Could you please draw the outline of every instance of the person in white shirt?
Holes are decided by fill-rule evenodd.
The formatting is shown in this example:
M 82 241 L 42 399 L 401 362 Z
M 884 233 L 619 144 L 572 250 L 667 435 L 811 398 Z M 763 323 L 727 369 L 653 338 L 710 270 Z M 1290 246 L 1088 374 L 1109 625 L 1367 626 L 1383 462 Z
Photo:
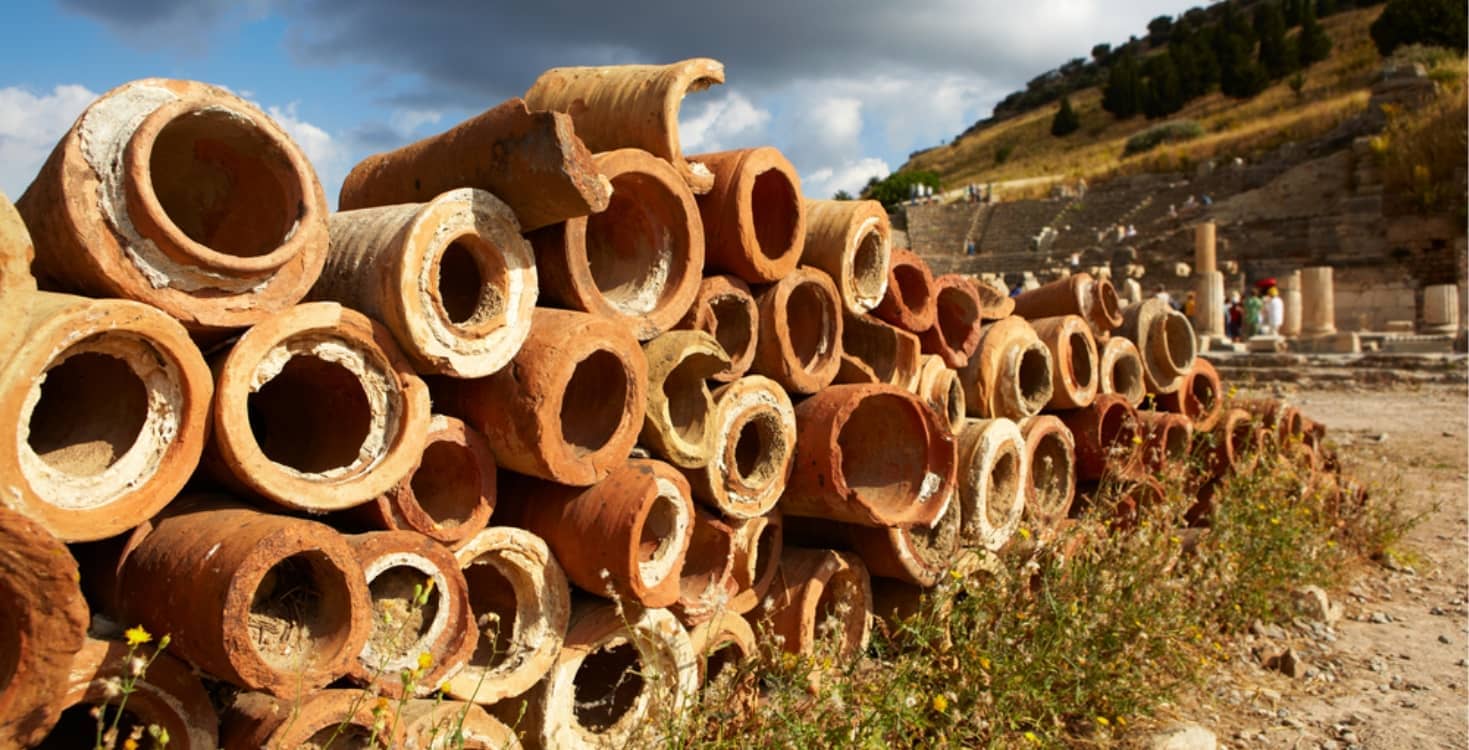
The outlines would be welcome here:
M 1284 305 L 1277 288 L 1272 285 L 1267 292 L 1267 298 L 1265 307 L 1266 327 L 1265 334 L 1278 335 L 1280 328 L 1283 324 L 1284 318 Z

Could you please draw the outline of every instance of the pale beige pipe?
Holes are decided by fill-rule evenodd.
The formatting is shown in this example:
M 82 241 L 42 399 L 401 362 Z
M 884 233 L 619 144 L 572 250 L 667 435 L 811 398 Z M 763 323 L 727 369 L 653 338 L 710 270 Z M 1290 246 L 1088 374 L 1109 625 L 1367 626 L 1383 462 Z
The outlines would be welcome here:
M 826 272 L 835 281 L 846 311 L 855 315 L 861 315 L 875 308 L 886 294 L 891 251 L 891 227 L 886 210 L 877 201 L 806 200 L 805 205 L 807 219 L 805 244 L 801 262 Z
M 713 432 L 716 425 L 715 402 L 706 381 L 730 367 L 730 360 L 714 337 L 701 331 L 669 331 L 642 346 L 648 365 L 647 403 L 640 437 L 642 444 L 673 465 L 688 469 L 695 469 L 709 464 L 715 443 Z

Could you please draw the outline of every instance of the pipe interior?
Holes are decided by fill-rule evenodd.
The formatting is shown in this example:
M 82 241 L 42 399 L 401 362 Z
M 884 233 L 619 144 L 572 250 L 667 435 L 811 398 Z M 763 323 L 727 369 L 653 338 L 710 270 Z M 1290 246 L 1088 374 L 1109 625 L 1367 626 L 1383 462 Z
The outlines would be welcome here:
M 4 695 L 15 676 L 20 662 L 22 635 L 20 625 L 20 614 L 17 607 L 12 606 L 0 611 L 0 695 Z M 0 586 L 0 600 L 11 602 L 22 601 L 17 593 Z
M 622 423 L 630 385 L 622 361 L 611 351 L 597 350 L 577 363 L 564 391 L 560 413 L 562 438 L 579 458 L 603 449 Z
M 761 411 L 740 426 L 736 439 L 734 452 L 735 470 L 740 480 L 748 486 L 763 487 L 774 479 L 785 449 L 780 421 L 776 415 Z
M 908 537 L 911 548 L 924 565 L 931 568 L 946 567 L 951 563 L 959 541 L 961 514 L 961 504 L 956 499 L 950 502 L 943 515 L 931 526 L 916 525 L 903 531 Z
M 488 239 L 476 234 L 467 234 L 456 238 L 445 247 L 433 270 L 436 281 L 436 301 L 440 314 L 451 327 L 462 329 L 482 329 L 503 323 L 509 287 L 509 274 L 501 249 Z
M 1211 412 L 1217 403 L 1217 393 L 1215 381 L 1201 375 L 1196 375 L 1190 379 L 1190 392 L 1192 399 L 1197 405 L 1197 413 L 1189 416 L 1193 418 L 1198 418 Z
M 669 281 L 683 278 L 689 258 L 691 239 L 684 230 L 688 219 L 682 201 L 661 182 L 649 175 L 631 172 L 612 178 L 613 193 L 607 209 L 586 218 L 585 253 L 594 284 L 609 304 L 625 315 L 642 315 L 654 311 L 676 284 Z
M 824 287 L 813 281 L 798 283 L 789 293 L 786 303 L 786 319 L 788 327 L 788 335 L 792 352 L 802 368 L 808 371 L 814 370 L 831 357 L 834 349 L 836 304 Z
M 1099 433 L 1100 443 L 1109 455 L 1109 459 L 1121 459 L 1131 455 L 1134 448 L 1133 441 L 1137 434 L 1137 426 L 1125 405 L 1115 402 L 1102 413 Z
M 101 719 L 104 727 L 111 727 L 115 717 L 117 721 L 117 747 L 122 747 L 121 740 L 130 737 L 135 730 L 143 732 L 137 742 L 138 750 L 149 750 L 162 747 L 147 735 L 146 728 L 150 722 L 147 717 L 141 716 L 135 711 L 124 708 L 119 716 L 116 706 L 104 703 L 80 702 L 63 709 L 59 720 L 39 744 L 32 746 L 37 750 L 74 750 L 78 748 L 90 748 L 95 746 L 99 719 L 92 716 L 91 712 L 99 709 L 103 712 Z
M 963 345 L 973 330 L 980 317 L 980 309 L 975 297 L 958 286 L 945 286 L 939 289 L 937 297 L 937 326 L 946 345 L 953 350 Z
M 864 603 L 857 571 L 847 568 L 834 574 L 822 584 L 822 590 L 814 610 L 815 638 L 820 641 L 834 638 L 837 652 L 842 655 L 849 655 L 859 647 L 868 607 Z
M 929 279 L 925 277 L 921 270 L 905 263 L 893 264 L 891 282 L 896 297 L 902 307 L 912 311 L 920 310 L 928 304 L 931 291 Z
M 1105 320 L 1110 321 L 1118 320 L 1121 316 L 1120 301 L 1117 295 L 1115 285 L 1104 279 L 1098 279 L 1095 284 L 1095 298 Z
M 841 454 L 842 470 L 846 484 L 868 504 L 883 514 L 899 514 L 905 511 L 917 496 L 927 468 L 928 434 L 922 419 L 909 401 L 895 394 L 881 393 L 863 399 L 841 427 L 837 442 Z
M 1069 366 L 1076 387 L 1082 391 L 1093 389 L 1097 370 L 1093 357 L 1093 348 L 1088 346 L 1089 338 L 1084 334 L 1078 331 L 1072 331 L 1067 338 L 1067 343 Z
M 693 528 L 691 542 L 680 573 L 680 600 L 686 603 L 697 603 L 705 592 L 716 584 L 726 569 L 731 553 L 731 535 L 720 532 L 709 524 L 696 522 Z
M 893 378 L 893 372 L 897 369 L 899 355 L 897 337 L 893 332 L 871 323 L 862 317 L 850 317 L 843 328 L 843 353 L 856 358 L 869 367 L 881 382 L 890 382 Z
M 684 508 L 676 499 L 661 494 L 654 496 L 647 514 L 638 530 L 638 563 L 640 576 L 646 586 L 653 587 L 663 580 L 673 569 L 669 559 L 679 551 L 677 544 Z
M 1145 389 L 1141 362 L 1136 356 L 1127 355 L 1117 357 L 1112 364 L 1111 380 L 1114 392 L 1130 402 L 1134 401 L 1141 397 Z
M 852 265 L 853 284 L 860 296 L 873 299 L 880 299 L 887 281 L 888 265 L 883 253 L 883 238 L 876 229 L 869 229 L 860 237 L 855 250 Z
M 1031 476 L 1036 495 L 1036 502 L 1042 513 L 1048 514 L 1060 511 L 1073 491 L 1074 478 L 1073 457 L 1064 440 L 1056 432 L 1047 432 L 1036 443 L 1031 456 Z
M 733 640 L 724 640 L 715 645 L 706 655 L 706 684 L 714 683 L 727 673 L 733 675 L 737 670 L 739 664 L 745 660 L 748 656 L 738 642 Z
M 340 364 L 305 354 L 292 356 L 277 375 L 248 397 L 247 412 L 251 430 L 262 452 L 272 461 L 303 473 L 322 473 L 351 466 L 359 462 L 373 419 L 373 411 L 359 376 Z
M 54 469 L 76 476 L 92 476 L 109 469 L 137 440 L 149 415 L 149 394 L 145 384 L 128 363 L 119 358 L 94 352 L 83 352 L 66 357 L 43 373 L 39 398 L 29 418 L 28 445 L 41 460 Z
M 362 726 L 342 716 L 342 722 L 335 721 L 317 730 L 298 747 L 301 750 L 379 750 L 383 738 L 379 736 L 374 741 L 374 732 L 368 727 Z
M 707 419 L 713 408 L 712 398 L 705 382 L 707 376 L 725 369 L 715 357 L 701 353 L 695 353 L 681 360 L 667 375 L 662 385 L 662 391 L 666 400 L 669 419 L 676 435 L 688 443 L 704 445 L 707 432 Z
M 583 659 L 573 678 L 574 696 L 573 713 L 578 724 L 593 733 L 605 732 L 619 723 L 636 705 L 645 685 L 641 656 L 632 642 L 622 641 L 605 645 L 593 651 Z
M 251 642 L 260 658 L 272 669 L 287 673 L 306 670 L 335 659 L 336 653 L 346 641 L 351 622 L 351 604 L 345 575 L 320 551 L 304 551 L 280 560 L 265 573 L 253 594 L 248 617 L 248 630 Z
M 754 557 L 750 564 L 753 576 L 752 583 L 753 588 L 772 574 L 777 563 L 782 545 L 782 528 L 780 524 L 767 521 L 757 536 L 754 553 Z
M 1190 443 L 1190 433 L 1184 426 L 1176 423 L 1169 423 L 1164 426 L 1164 458 L 1171 462 L 1180 462 L 1187 459 Z
M 961 425 L 966 413 L 966 402 L 962 384 L 957 375 L 951 370 L 946 370 L 945 378 L 948 383 L 943 400 L 943 408 L 947 416 L 951 427 L 956 428 Z
M 290 168 L 291 162 L 282 145 L 242 116 L 224 109 L 201 109 L 179 115 L 158 131 L 149 156 L 149 176 L 155 195 L 168 220 L 191 239 L 215 252 L 244 259 L 267 255 L 284 243 L 294 230 L 308 196 L 303 195 L 302 178 Z
M 1188 371 L 1195 357 L 1194 348 L 1195 344 L 1193 331 L 1186 317 L 1177 313 L 1164 315 L 1162 319 L 1164 354 L 1173 374 L 1181 374 Z
M 713 318 L 713 335 L 732 361 L 739 362 L 748 352 L 752 343 L 755 322 L 752 315 L 752 310 L 746 299 L 735 295 L 727 295 L 710 299 L 709 308 Z
M 469 608 L 474 618 L 478 635 L 476 648 L 469 662 L 471 666 L 483 669 L 497 668 L 508 661 L 514 646 L 518 620 L 518 588 L 502 567 L 503 563 L 493 555 L 482 555 L 462 570 L 467 586 Z
M 989 486 L 985 511 L 987 521 L 992 528 L 1002 528 L 1010 518 L 1015 499 L 1020 490 L 1020 457 L 1013 445 L 1006 445 L 995 457 L 987 478 Z
M 760 252 L 766 257 L 773 260 L 781 258 L 789 253 L 797 241 L 796 232 L 801 210 L 801 204 L 795 188 L 786 174 L 777 169 L 769 169 L 758 174 L 753 183 L 750 203 L 755 233 Z
M 483 499 L 480 490 L 483 480 L 482 470 L 475 455 L 467 446 L 447 441 L 436 441 L 428 443 L 418 467 L 413 473 L 410 484 L 414 500 L 425 513 L 441 527 L 452 529 L 470 520 Z
M 429 592 L 422 607 L 415 602 L 415 595 L 430 579 L 424 571 L 410 565 L 397 565 L 385 569 L 368 582 L 373 611 L 373 629 L 369 638 L 369 645 L 381 663 L 393 662 L 406 655 L 412 656 L 429 649 L 431 645 L 423 642 L 434 622 L 442 602 L 439 587 L 435 586 Z
M 1038 413 L 1051 398 L 1053 390 L 1051 363 L 1048 353 L 1044 346 L 1038 343 L 1033 343 L 1021 352 L 1018 365 L 1017 383 L 1023 406 L 1028 414 Z

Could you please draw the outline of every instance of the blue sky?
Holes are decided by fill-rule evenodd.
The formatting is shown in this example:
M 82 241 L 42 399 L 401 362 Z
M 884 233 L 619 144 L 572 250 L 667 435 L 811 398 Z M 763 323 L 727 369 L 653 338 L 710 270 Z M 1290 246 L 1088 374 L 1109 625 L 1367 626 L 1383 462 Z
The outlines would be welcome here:
M 276 117 L 312 158 L 332 204 L 345 171 L 364 156 L 423 137 L 525 90 L 540 70 L 556 65 L 663 62 L 706 55 L 726 62 L 727 83 L 685 100 L 682 133 L 686 152 L 771 144 L 785 152 L 797 166 L 807 195 L 824 198 L 837 189 L 852 189 L 901 165 L 910 151 L 938 144 L 989 113 L 996 101 L 1032 77 L 1103 42 L 1123 42 L 1156 15 L 1182 12 L 1188 5 L 1160 0 L 1037 0 L 1023 4 L 987 0 L 880 3 L 873 0 L 747 0 L 742 3 L 668 3 L 651 0 L 540 0 L 534 5 L 456 0 L 412 4 L 393 0 L 23 0 L 7 9 L 7 46 L 0 72 L 0 191 L 18 197 L 59 137 L 98 94 L 129 80 L 152 76 L 194 79 L 228 87 Z

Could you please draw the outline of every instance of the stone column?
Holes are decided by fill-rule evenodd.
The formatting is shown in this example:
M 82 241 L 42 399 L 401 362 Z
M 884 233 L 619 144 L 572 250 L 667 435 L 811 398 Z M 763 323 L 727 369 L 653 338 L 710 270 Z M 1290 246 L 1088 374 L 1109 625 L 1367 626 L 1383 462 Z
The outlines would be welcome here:
M 1279 334 L 1285 337 L 1294 337 L 1300 335 L 1302 317 L 1301 312 L 1302 297 L 1301 292 L 1301 278 L 1300 271 L 1293 271 L 1280 277 L 1280 288 L 1284 309 L 1284 317 Z
M 1427 285 L 1423 291 L 1423 312 L 1421 332 L 1425 334 L 1456 334 L 1459 325 L 1458 306 L 1458 288 L 1456 284 Z
M 1329 335 L 1336 333 L 1335 318 L 1333 268 L 1328 266 L 1320 266 L 1301 269 L 1301 336 L 1306 337 Z
M 1196 273 L 1195 278 L 1196 301 L 1193 324 L 1197 335 L 1222 338 L 1226 332 L 1224 314 L 1224 276 L 1222 272 L 1210 270 Z
M 1211 221 L 1195 225 L 1195 259 L 1194 268 L 1196 273 L 1200 274 L 1217 271 L 1216 240 L 1216 224 Z

